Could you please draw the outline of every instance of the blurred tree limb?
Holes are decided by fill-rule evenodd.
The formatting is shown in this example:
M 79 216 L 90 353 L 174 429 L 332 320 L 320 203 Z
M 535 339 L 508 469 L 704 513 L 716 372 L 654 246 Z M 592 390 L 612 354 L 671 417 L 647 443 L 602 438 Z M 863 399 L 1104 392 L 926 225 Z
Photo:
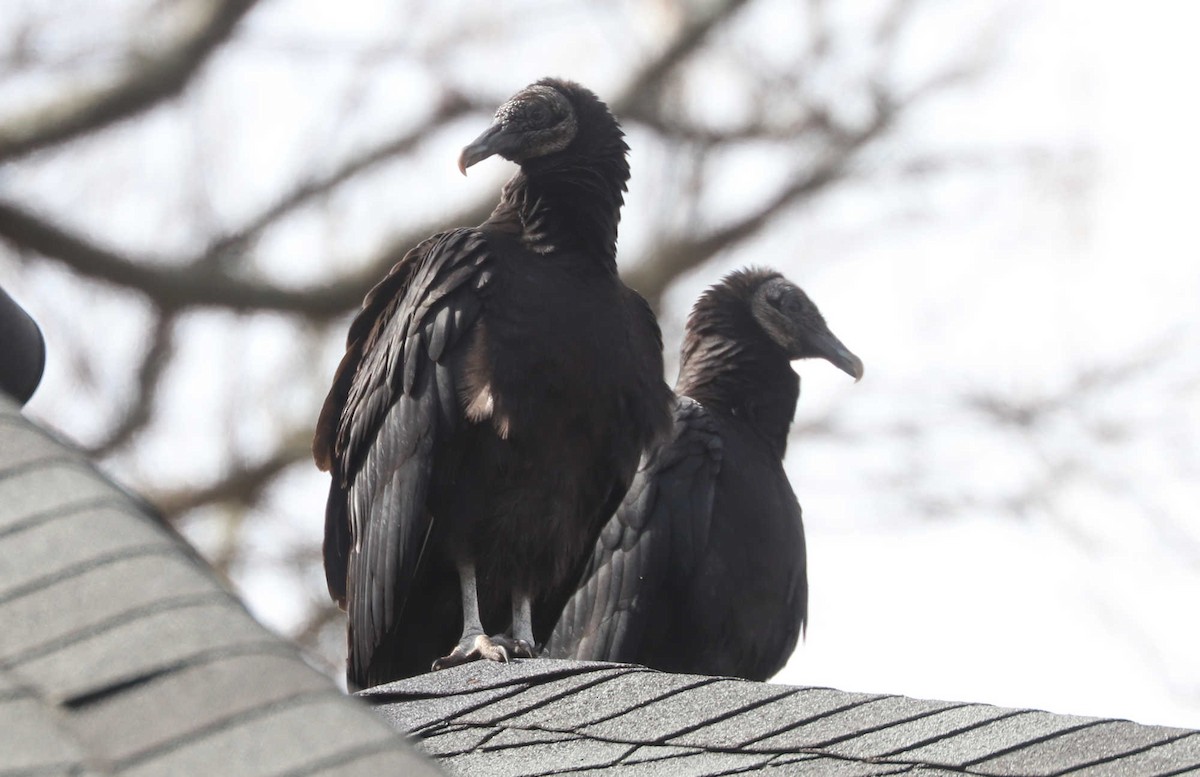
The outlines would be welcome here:
M 219 308 L 239 313 L 280 312 L 320 323 L 356 309 L 366 291 L 415 243 L 450 224 L 477 224 L 489 214 L 495 196 L 490 194 L 435 223 L 421 223 L 390 237 L 353 271 L 329 277 L 311 288 L 289 288 L 243 272 L 257 241 L 287 218 L 350 185 L 385 162 L 412 156 L 423 138 L 468 113 L 489 110 L 498 97 L 470 98 L 446 88 L 432 111 L 408 131 L 355 152 L 326 172 L 299 178 L 239 226 L 210 238 L 201 251 L 191 256 L 146 256 L 106 245 L 0 195 L 0 238 L 24 257 L 32 254 L 55 260 L 78 274 L 141 293 L 161 312 L 151 344 L 138 371 L 137 391 L 123 417 L 91 448 L 100 455 L 130 443 L 149 420 L 155 392 L 170 355 L 174 317 L 190 308 Z M 852 172 L 859 152 L 886 132 L 913 105 L 969 72 L 958 66 L 901 95 L 888 91 L 880 74 L 864 85 L 874 107 L 871 116 L 854 124 L 837 119 L 827 107 L 809 103 L 806 120 L 779 125 L 767 121 L 764 104 L 735 129 L 715 130 L 672 110 L 663 96 L 689 62 L 751 0 L 727 0 L 684 18 L 672 38 L 632 73 L 611 105 L 627 124 L 637 124 L 673 142 L 716 148 L 745 141 L 768 140 L 782 146 L 803 142 L 817 149 L 812 163 L 798 166 L 782 187 L 757 208 L 733 222 L 704 230 L 662 233 L 643 261 L 627 262 L 626 280 L 656 307 L 674 280 L 763 231 L 791 206 L 824 191 Z M 130 105 L 128 94 L 142 95 L 141 110 L 179 91 L 208 55 L 227 39 L 251 2 L 210 5 L 211 13 L 188 40 L 107 92 L 109 100 L 95 100 L 96 105 Z M 254 504 L 274 477 L 291 465 L 308 458 L 308 427 L 288 431 L 276 449 L 260 459 L 243 461 L 209 484 L 158 493 L 157 501 L 167 515 L 177 517 L 208 503 Z M 890 44 L 917 3 L 898 0 L 875 31 L 878 45 Z M 810 65 L 829 54 L 830 30 L 815 27 L 806 57 Z M 28 135 L 31 148 L 53 145 L 71 138 L 48 121 L 41 136 Z M 175 91 L 147 88 L 164 77 L 160 71 L 177 74 Z M 825 17 L 815 3 L 811 17 L 819 27 Z M 76 134 L 104 125 L 79 123 Z M 111 108 L 101 115 L 125 118 Z
M 0 164 L 46 147 L 63 143 L 86 133 L 99 130 L 144 111 L 181 92 L 211 55 L 229 39 L 238 23 L 258 0 L 208 0 L 195 6 L 196 18 L 192 29 L 167 50 L 155 54 L 129 53 L 127 70 L 116 81 L 84 92 L 58 95 L 55 101 L 0 124 Z
M 253 506 L 275 477 L 292 465 L 311 456 L 311 429 L 301 429 L 285 434 L 273 451 L 252 462 L 237 463 L 209 484 L 170 491 L 159 490 L 152 493 L 150 499 L 168 519 L 175 519 L 189 511 L 205 505 L 222 503 Z

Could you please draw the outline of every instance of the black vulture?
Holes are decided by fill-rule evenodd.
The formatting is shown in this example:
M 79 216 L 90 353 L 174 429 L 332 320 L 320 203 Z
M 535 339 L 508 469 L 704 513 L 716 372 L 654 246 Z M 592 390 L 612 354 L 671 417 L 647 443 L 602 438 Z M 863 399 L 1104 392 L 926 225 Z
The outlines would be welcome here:
M 819 311 L 802 290 L 773 270 L 749 269 L 734 272 L 700 296 L 689 319 L 682 351 L 673 429 L 669 439 L 647 453 L 624 501 L 602 532 L 591 559 L 547 646 L 548 656 L 637 663 L 662 670 L 765 680 L 782 668 L 795 647 L 807 616 L 806 554 L 801 509 L 781 465 L 801 386 L 791 360 L 820 357 L 860 380 L 863 363 L 831 333 Z
M 346 351 L 320 415 L 314 442 L 314 459 L 333 476 L 326 511 L 324 557 L 328 591 L 348 612 L 348 682 L 357 689 L 470 660 L 530 657 L 547 638 L 600 531 L 626 491 L 646 447 L 669 431 L 672 395 L 663 379 L 661 332 L 647 303 L 618 279 L 614 247 L 629 167 L 622 130 L 603 102 L 578 83 L 546 78 L 524 89 L 499 108 L 490 127 L 461 151 L 460 170 L 495 154 L 520 164 L 490 217 L 480 226 L 439 233 L 412 249 L 367 296 L 349 331 Z

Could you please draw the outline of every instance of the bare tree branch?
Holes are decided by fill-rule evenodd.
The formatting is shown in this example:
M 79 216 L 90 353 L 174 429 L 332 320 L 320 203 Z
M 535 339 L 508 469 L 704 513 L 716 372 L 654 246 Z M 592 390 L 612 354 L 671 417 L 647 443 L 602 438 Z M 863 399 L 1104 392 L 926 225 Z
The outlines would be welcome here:
M 279 218 L 312 199 L 325 194 L 384 159 L 412 148 L 421 136 L 414 132 L 358 156 L 327 176 L 298 186 L 240 229 L 214 241 L 202 255 L 183 261 L 124 257 L 10 202 L 0 201 L 0 236 L 11 244 L 64 263 L 76 272 L 141 292 L 167 311 L 196 306 L 217 306 L 239 311 L 272 311 L 301 314 L 317 320 L 327 319 L 356 308 L 373 283 L 413 245 L 449 224 L 474 224 L 486 219 L 493 205 L 491 198 L 471 205 L 443 223 L 417 227 L 393 238 L 363 270 L 314 289 L 290 290 L 272 284 L 229 275 L 220 265 L 220 257 L 235 253 Z M 730 0 L 687 26 L 659 57 L 644 66 L 615 104 L 631 106 L 656 87 L 723 21 L 748 1 Z M 452 94 L 429 122 L 446 121 L 476 106 Z
M 257 0 L 212 0 L 200 12 L 194 28 L 180 41 L 168 50 L 153 56 L 130 54 L 128 70 L 118 81 L 82 94 L 63 95 L 53 104 L 39 107 L 0 126 L 0 162 L 8 161 L 40 149 L 67 141 L 84 133 L 102 128 L 135 115 L 181 92 L 208 58 L 232 33 L 237 24 Z
M 815 166 L 803 170 L 785 187 L 760 209 L 738 221 L 699 237 L 686 236 L 666 243 L 653 252 L 653 257 L 642 262 L 624 274 L 628 284 L 640 292 L 656 310 L 659 306 L 663 295 L 672 282 L 682 274 L 699 266 L 717 254 L 757 234 L 781 211 L 823 189 L 833 181 L 846 174 L 856 153 L 884 130 L 893 119 L 894 110 L 880 110 L 867 126 L 845 134 L 839 145 L 829 150 Z
M 799 172 L 795 178 L 760 209 L 738 221 L 699 237 L 683 237 L 666 243 L 654 251 L 652 258 L 642 262 L 624 274 L 626 282 L 644 296 L 657 311 L 667 288 L 682 274 L 698 267 L 717 254 L 759 233 L 780 212 L 800 201 L 822 191 L 831 183 L 849 174 L 853 161 L 861 150 L 884 133 L 905 108 L 929 94 L 957 83 L 975 73 L 974 67 L 950 68 L 900 97 L 889 95 L 877 86 L 874 94 L 875 112 L 866 124 L 856 127 L 841 127 L 825 112 L 818 110 L 812 114 L 813 124 L 831 137 L 831 145 L 814 165 Z
M 65 264 L 79 273 L 144 293 L 165 310 L 177 310 L 192 306 L 220 306 L 236 311 L 268 310 L 304 314 L 318 321 L 334 317 L 358 305 L 379 274 L 375 267 L 320 287 L 303 290 L 289 290 L 264 282 L 233 277 L 221 271 L 193 262 L 181 266 L 147 258 L 130 260 L 53 224 L 13 203 L 0 200 L 0 238 L 17 248 L 30 250 Z
M 358 176 L 393 158 L 411 153 L 422 139 L 446 124 L 478 107 L 459 94 L 451 92 L 444 95 L 441 105 L 422 123 L 405 134 L 358 153 L 331 172 L 299 184 L 278 198 L 275 202 L 237 229 L 214 240 L 206 252 L 207 259 L 211 260 L 243 252 L 252 241 L 283 217 L 318 198 L 324 196 Z
M 1177 349 L 1173 335 L 1143 348 L 1136 354 L 1124 359 L 1080 370 L 1065 387 L 1055 392 L 1034 398 L 1020 399 L 993 392 L 964 394 L 963 401 L 967 407 L 981 413 L 1006 426 L 1029 429 L 1058 413 L 1078 411 L 1086 398 L 1116 389 L 1137 379 L 1154 366 L 1167 362 Z
M 610 103 L 615 114 L 621 116 L 653 113 L 653 104 L 666 80 L 705 42 L 711 33 L 747 4 L 748 0 L 724 0 L 706 14 L 699 14 L 688 22 L 678 36 L 656 57 L 641 67 L 633 76 L 619 97 Z
M 343 616 L 343 612 L 331 603 L 324 603 L 312 611 L 307 619 L 292 635 L 292 639 L 303 647 L 310 648 L 315 647 L 320 634 L 329 626 L 341 620 Z
M 283 436 L 277 448 L 265 457 L 255 462 L 238 465 L 209 485 L 155 494 L 148 498 L 168 520 L 174 521 L 188 511 L 204 505 L 219 503 L 233 503 L 241 505 L 253 505 L 276 476 L 292 465 L 310 457 L 311 431 L 305 429 L 293 431 Z
M 101 457 L 126 444 L 147 425 L 153 414 L 154 401 L 158 394 L 158 389 L 174 350 L 176 316 L 171 313 L 159 314 L 149 347 L 146 351 L 137 372 L 136 394 L 128 401 L 123 417 L 110 429 L 102 440 L 84 450 L 92 456 Z

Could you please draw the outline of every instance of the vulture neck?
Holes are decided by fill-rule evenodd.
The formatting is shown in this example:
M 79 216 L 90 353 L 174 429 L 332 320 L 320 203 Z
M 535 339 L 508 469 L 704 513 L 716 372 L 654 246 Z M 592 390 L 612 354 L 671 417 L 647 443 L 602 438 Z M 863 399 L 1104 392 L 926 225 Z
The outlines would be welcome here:
M 569 149 L 554 160 L 530 160 L 505 186 L 498 211 L 505 210 L 520 221 L 521 240 L 532 250 L 542 253 L 565 249 L 580 249 L 599 257 L 606 268 L 616 273 L 616 244 L 620 214 L 629 168 L 625 155 L 626 147 L 615 124 L 613 138 L 588 152 Z
M 768 339 L 756 322 L 749 320 L 716 320 L 698 315 L 703 311 L 697 310 L 689 324 L 675 393 L 694 399 L 711 411 L 747 424 L 766 440 L 780 460 L 786 452 L 788 433 L 799 397 L 800 381 L 783 349 Z M 750 315 L 747 309 L 743 318 L 749 319 Z M 744 334 L 735 334 L 739 328 Z

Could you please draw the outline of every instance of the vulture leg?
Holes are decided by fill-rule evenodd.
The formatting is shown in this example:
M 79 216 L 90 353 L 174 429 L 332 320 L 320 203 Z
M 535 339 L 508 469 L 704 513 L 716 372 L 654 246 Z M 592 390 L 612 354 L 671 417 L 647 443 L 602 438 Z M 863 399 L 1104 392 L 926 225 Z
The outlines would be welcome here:
M 463 631 L 459 642 L 449 654 L 434 661 L 431 669 L 435 671 L 482 659 L 503 662 L 508 662 L 509 652 L 503 644 L 498 643 L 484 633 L 479 612 L 474 562 L 462 561 L 458 564 L 461 592 L 463 616 Z
M 531 597 L 527 594 L 514 591 L 513 596 L 511 636 L 506 635 L 493 637 L 494 641 L 508 651 L 512 657 L 529 658 L 535 658 L 538 654 L 532 628 Z

